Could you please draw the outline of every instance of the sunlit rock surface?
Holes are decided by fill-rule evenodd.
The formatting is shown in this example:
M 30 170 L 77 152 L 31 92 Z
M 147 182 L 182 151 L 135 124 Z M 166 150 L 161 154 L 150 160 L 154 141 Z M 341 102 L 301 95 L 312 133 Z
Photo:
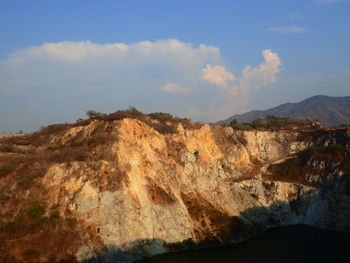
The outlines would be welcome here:
M 73 126 L 48 135 L 35 146 L 15 144 L 15 149 L 22 149 L 23 153 L 0 153 L 3 159 L 25 154 L 32 147 L 45 153 L 43 159 L 33 159 L 26 170 L 19 164 L 9 173 L 0 177 L 0 185 L 2 193 L 1 211 L 3 239 L 0 243 L 3 261 L 15 262 L 30 256 L 29 250 L 41 262 L 59 260 L 86 262 L 129 262 L 144 257 L 206 243 L 221 243 L 241 241 L 260 233 L 269 227 L 302 223 L 324 228 L 350 231 L 350 198 L 349 167 L 344 164 L 349 161 L 348 151 L 350 132 L 346 129 L 309 132 L 295 131 L 237 131 L 225 126 L 204 124 L 192 129 L 185 128 L 181 123 L 168 125 L 176 125 L 175 132 L 163 133 L 142 121 L 133 118 L 110 122 L 93 121 L 83 126 Z M 9 235 L 10 222 L 17 222 L 22 211 L 29 211 L 32 200 L 38 200 L 46 213 L 32 218 L 35 231 Z M 297 161 L 295 156 L 307 149 L 336 145 L 341 158 L 328 158 L 332 153 L 318 156 L 310 154 Z M 20 170 L 33 171 L 45 162 L 45 168 L 41 174 L 32 178 L 33 182 L 23 187 L 19 180 Z M 51 161 L 43 161 L 50 156 L 46 149 L 54 152 L 67 149 L 64 156 Z M 281 171 L 289 171 L 289 176 L 280 175 Z M 60 247 L 55 253 L 49 250 L 56 247 Z M 72 159 L 64 159 L 72 153 Z M 36 220 L 44 220 L 40 224 Z

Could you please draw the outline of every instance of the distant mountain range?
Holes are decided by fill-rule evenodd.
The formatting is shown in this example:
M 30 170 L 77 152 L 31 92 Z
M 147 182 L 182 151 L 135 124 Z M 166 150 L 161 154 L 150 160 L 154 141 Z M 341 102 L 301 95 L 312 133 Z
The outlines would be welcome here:
M 246 113 L 234 115 L 227 119 L 217 123 L 230 123 L 234 118 L 239 122 L 251 122 L 254 120 L 270 115 L 300 119 L 319 120 L 323 126 L 328 127 L 337 126 L 343 124 L 350 124 L 350 96 L 342 97 L 333 97 L 318 95 L 306 99 L 298 103 L 288 103 L 282 104 L 276 107 L 265 110 L 254 110 Z

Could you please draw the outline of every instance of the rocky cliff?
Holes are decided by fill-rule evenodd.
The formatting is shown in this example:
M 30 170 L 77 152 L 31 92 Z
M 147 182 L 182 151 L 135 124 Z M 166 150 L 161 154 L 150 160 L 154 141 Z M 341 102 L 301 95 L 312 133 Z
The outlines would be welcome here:
M 124 262 L 131 262 L 139 258 L 189 247 L 240 241 L 260 233 L 268 227 L 300 223 L 345 231 L 350 231 L 350 129 L 333 129 L 312 131 L 238 131 L 226 126 L 159 120 L 149 117 L 145 119 L 125 118 L 114 120 L 93 120 L 73 125 L 53 125 L 33 134 L 2 139 L 1 143 L 3 151 L 0 155 L 0 262 Z

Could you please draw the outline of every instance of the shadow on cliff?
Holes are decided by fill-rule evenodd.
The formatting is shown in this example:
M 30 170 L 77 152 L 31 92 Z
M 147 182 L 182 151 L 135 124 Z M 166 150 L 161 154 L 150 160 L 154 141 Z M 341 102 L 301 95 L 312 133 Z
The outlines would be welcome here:
M 313 190 L 307 193 L 298 195 L 287 202 L 277 201 L 270 206 L 253 207 L 242 212 L 240 216 L 228 217 L 222 219 L 224 223 L 217 228 L 218 232 L 212 233 L 208 232 L 206 236 L 199 242 L 195 242 L 192 238 L 176 243 L 166 243 L 166 241 L 161 239 L 146 239 L 138 240 L 118 246 L 108 246 L 101 250 L 97 256 L 88 258 L 88 254 L 85 260 L 79 261 L 82 263 L 112 263 L 133 262 L 140 259 L 163 253 L 204 248 L 224 246 L 228 244 L 247 240 L 260 235 L 267 229 L 282 226 L 301 224 L 305 224 L 317 227 L 350 232 L 350 197 L 332 192 L 320 190 Z
M 167 244 L 164 240 L 160 239 L 141 239 L 126 243 L 120 246 L 111 245 L 104 248 L 96 255 L 89 258 L 88 253 L 85 259 L 79 262 L 84 263 L 106 263 L 104 262 L 113 263 L 133 262 L 136 260 L 149 257 L 153 255 L 158 254 L 169 252 L 167 248 Z

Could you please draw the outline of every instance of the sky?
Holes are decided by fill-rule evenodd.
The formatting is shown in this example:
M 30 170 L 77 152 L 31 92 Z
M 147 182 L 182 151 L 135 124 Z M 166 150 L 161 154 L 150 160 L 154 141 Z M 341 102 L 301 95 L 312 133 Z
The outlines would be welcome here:
M 350 96 L 350 0 L 215 0 L 136 0 L 125 1 L 113 0 L 34 0 L 0 0 L 0 132 L 34 131 L 45 125 L 56 123 L 74 122 L 80 118 L 86 118 L 86 110 L 94 110 L 107 113 L 133 106 L 144 112 L 165 112 L 199 121 L 215 122 L 236 114 L 255 109 L 266 109 L 287 102 L 297 102 L 314 95 Z

